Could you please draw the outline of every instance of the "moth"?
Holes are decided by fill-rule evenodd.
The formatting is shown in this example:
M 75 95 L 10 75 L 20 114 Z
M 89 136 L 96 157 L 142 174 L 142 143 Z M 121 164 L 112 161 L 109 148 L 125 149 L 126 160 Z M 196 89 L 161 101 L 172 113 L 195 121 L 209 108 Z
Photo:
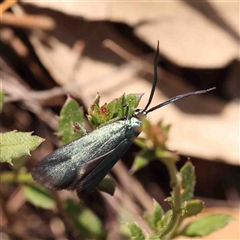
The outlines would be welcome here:
M 91 132 L 59 148 L 42 159 L 32 170 L 32 176 L 35 181 L 49 189 L 54 190 L 60 190 L 64 189 L 71 190 L 76 190 L 79 196 L 83 196 L 90 193 L 110 171 L 116 163 L 127 151 L 132 144 L 132 139 L 139 136 L 142 122 L 140 118 L 148 116 L 147 114 L 173 102 L 186 97 L 199 94 L 206 93 L 216 88 L 212 88 L 205 90 L 192 92 L 176 96 L 158 105 L 148 109 L 152 101 L 157 82 L 157 69 L 159 50 L 159 42 L 154 62 L 154 78 L 150 95 L 147 103 L 144 109 L 136 109 L 132 115 L 128 117 L 128 106 L 126 106 L 126 113 L 124 117 L 94 130 Z

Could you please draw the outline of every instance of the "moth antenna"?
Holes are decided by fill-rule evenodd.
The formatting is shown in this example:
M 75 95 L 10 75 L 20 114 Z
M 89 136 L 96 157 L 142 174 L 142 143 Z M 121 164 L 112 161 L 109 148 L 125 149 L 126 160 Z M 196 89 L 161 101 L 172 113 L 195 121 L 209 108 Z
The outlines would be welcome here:
M 164 106 L 169 104 L 173 102 L 181 99 L 187 97 L 200 94 L 206 93 L 215 89 L 217 88 L 215 87 L 209 89 L 198 91 L 192 92 L 184 94 L 179 95 L 172 98 L 154 107 L 153 107 L 150 109 L 146 111 L 146 114 Z
M 158 40 L 157 47 L 157 51 L 155 56 L 154 65 L 154 78 L 152 87 L 148 102 L 143 111 L 146 111 L 149 106 L 150 105 L 153 98 L 153 97 L 155 90 L 158 78 L 158 65 L 159 49 L 159 42 Z

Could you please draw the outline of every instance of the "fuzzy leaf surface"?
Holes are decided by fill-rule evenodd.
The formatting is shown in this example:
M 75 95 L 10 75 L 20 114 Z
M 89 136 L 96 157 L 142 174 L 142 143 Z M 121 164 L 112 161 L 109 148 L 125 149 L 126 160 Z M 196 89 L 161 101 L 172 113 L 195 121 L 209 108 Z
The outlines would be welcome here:
M 132 170 L 133 172 L 137 171 L 142 168 L 146 166 L 149 162 L 153 160 L 155 156 L 154 157 L 154 152 L 151 150 L 144 149 L 135 157 L 134 162 L 132 166 Z
M 203 201 L 199 200 L 191 200 L 189 201 L 188 201 L 186 206 L 185 208 L 185 212 L 183 216 L 184 218 L 187 217 L 193 216 L 198 214 L 203 210 L 204 206 L 204 205 Z
M 145 240 L 146 238 L 141 229 L 137 224 L 133 223 L 129 224 L 128 223 L 128 227 L 131 233 L 132 237 L 131 239 L 136 240 Z
M 213 232 L 224 227 L 226 224 L 233 220 L 234 219 L 230 216 L 221 214 L 215 214 L 217 215 L 212 215 L 203 217 L 196 220 L 187 225 L 183 230 L 181 234 L 190 237 L 204 236 L 208 235 Z
M 184 165 L 180 170 L 180 174 L 182 178 L 182 186 L 183 190 L 182 195 L 182 202 L 189 201 L 193 196 L 195 185 L 196 180 L 195 179 L 195 169 L 193 165 L 193 164 L 189 161 L 184 164 Z
M 11 163 L 13 159 L 17 159 L 25 155 L 30 155 L 30 151 L 32 151 L 36 149 L 44 140 L 44 139 L 37 136 L 31 136 L 32 132 L 24 132 L 10 131 L 12 132 L 1 133 L 0 136 L 0 162 L 7 162 Z
M 75 100 L 70 97 L 68 97 L 60 112 L 60 116 L 58 122 L 59 123 L 58 128 L 58 134 L 62 139 L 62 144 L 64 145 L 78 138 L 82 137 L 85 133 L 81 128 L 76 129 L 75 131 L 74 123 L 80 124 L 78 125 L 82 127 L 84 114 L 79 105 Z
M 160 225 L 160 223 L 162 219 L 163 214 L 163 210 L 159 203 L 154 200 L 154 209 L 153 218 L 153 222 L 156 230 L 157 229 L 158 229 Z
M 128 106 L 128 116 L 131 116 L 138 105 L 142 96 L 142 94 L 133 94 L 123 95 L 120 97 L 115 99 L 109 103 L 105 103 L 105 104 L 101 106 L 99 105 L 100 101 L 100 96 L 99 93 L 93 102 L 90 106 L 88 110 L 88 119 L 94 129 L 102 125 L 112 121 L 115 120 L 119 119 L 125 116 L 126 114 L 126 106 Z

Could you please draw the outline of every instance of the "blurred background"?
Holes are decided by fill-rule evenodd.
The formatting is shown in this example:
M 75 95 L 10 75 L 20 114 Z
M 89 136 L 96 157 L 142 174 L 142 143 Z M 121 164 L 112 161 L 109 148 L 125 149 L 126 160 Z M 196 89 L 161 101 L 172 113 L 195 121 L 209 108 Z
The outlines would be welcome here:
M 1 115 L 1 132 L 16 130 L 31 132 L 47 140 L 29 156 L 14 162 L 14 167 L 4 163 L 0 164 L 1 172 L 18 170 L 29 172 L 36 163 L 59 146 L 59 140 L 56 136 L 59 112 L 66 99 L 68 94 L 78 101 L 86 113 L 88 107 L 99 91 L 102 105 L 126 93 L 144 93 L 138 108 L 146 106 L 153 79 L 153 63 L 158 39 L 160 43 L 160 55 L 158 67 L 158 83 L 152 104 L 152 107 L 172 97 L 183 93 L 215 87 L 218 89 L 203 95 L 191 97 L 169 105 L 150 114 L 148 118 L 152 123 L 162 119 L 166 124 L 172 124 L 168 144 L 169 149 L 178 151 L 180 158 L 177 164 L 179 168 L 190 158 L 196 169 L 196 185 L 195 196 L 205 202 L 206 212 L 231 214 L 236 220 L 223 229 L 205 238 L 208 239 L 239 239 L 239 200 L 240 196 L 239 173 L 239 2 L 187 1 L 161 2 L 97 2 L 93 3 L 75 2 L 36 2 L 26 1 L 5 1 L 1 3 L 1 14 L 0 55 L 1 87 L 4 94 L 4 106 Z M 138 221 L 143 211 L 152 209 L 151 198 L 155 199 L 167 210 L 170 206 L 163 200 L 170 194 L 169 179 L 166 169 L 159 161 L 153 161 L 146 167 L 131 175 L 128 171 L 136 154 L 140 150 L 135 145 L 113 169 L 114 178 L 120 188 L 116 190 L 114 197 L 107 196 L 101 198 L 103 209 L 94 208 L 96 200 L 90 198 L 88 203 L 97 216 L 100 226 L 108 230 L 108 239 L 118 239 L 119 231 L 117 221 Z M 2 239 L 86 239 L 76 231 L 60 206 L 63 199 L 74 199 L 69 205 L 78 203 L 76 193 L 63 191 L 53 194 L 57 206 L 44 210 L 33 205 L 26 199 L 26 192 L 20 184 L 1 182 L 1 211 Z M 138 191 L 133 191 L 130 186 L 134 186 Z M 86 128 L 90 129 L 86 122 Z

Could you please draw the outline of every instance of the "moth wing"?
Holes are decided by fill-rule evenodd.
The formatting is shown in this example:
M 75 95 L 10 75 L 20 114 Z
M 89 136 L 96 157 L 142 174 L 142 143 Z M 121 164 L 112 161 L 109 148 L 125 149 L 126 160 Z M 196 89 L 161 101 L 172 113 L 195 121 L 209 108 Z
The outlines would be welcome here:
M 68 188 L 75 179 L 77 175 L 77 172 L 74 167 L 72 167 L 70 163 L 69 165 L 70 157 L 63 154 L 62 155 L 60 150 L 59 154 L 56 154 L 56 152 L 54 152 L 50 154 L 45 157 L 39 162 L 37 164 L 32 170 L 31 172 L 32 176 L 35 181 L 49 189 L 54 190 L 59 190 Z
M 66 189 L 71 190 L 75 189 L 74 183 L 79 181 L 83 177 L 93 170 L 93 168 L 99 164 L 106 156 L 110 154 L 113 150 L 112 150 L 107 153 L 90 161 L 90 162 L 81 166 L 71 164 L 71 157 L 60 152 L 60 153 L 56 154 L 56 153 L 48 155 L 44 158 L 33 168 L 31 172 L 32 176 L 35 181 L 49 189 L 54 190 L 59 190 Z
M 123 140 L 118 146 L 108 153 L 101 161 L 97 166 L 97 163 L 93 169 L 84 177 L 80 179 L 76 186 L 77 192 L 79 196 L 82 196 L 90 193 L 100 182 L 109 172 L 119 159 L 122 157 L 132 144 L 132 141 L 128 139 Z M 97 161 L 95 160 L 97 159 L 93 160 L 91 161 Z
M 89 161 L 80 168 L 80 170 L 78 180 L 77 182 L 81 181 L 81 179 L 83 179 L 92 171 L 103 161 L 105 160 L 108 155 L 112 153 L 115 149 L 112 150 L 100 156 Z

